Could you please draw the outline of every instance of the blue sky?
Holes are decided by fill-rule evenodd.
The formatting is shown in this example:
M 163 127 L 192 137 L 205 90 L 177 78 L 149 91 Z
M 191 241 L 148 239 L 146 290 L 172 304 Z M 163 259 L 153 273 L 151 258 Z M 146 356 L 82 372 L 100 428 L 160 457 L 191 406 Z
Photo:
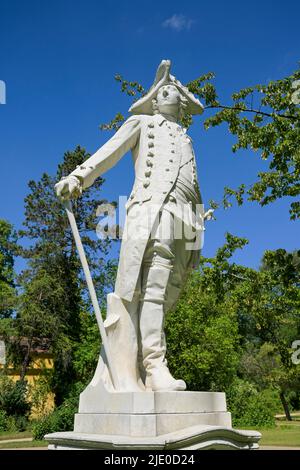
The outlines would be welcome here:
M 300 4 L 296 0 L 276 1 L 256 0 L 249 2 L 215 0 L 211 2 L 192 1 L 134 2 L 84 0 L 26 0 L 0 0 L 0 80 L 5 81 L 7 89 L 7 103 L 0 106 L 1 206 L 0 217 L 7 219 L 20 229 L 23 218 L 23 200 L 28 192 L 27 183 L 30 179 L 38 179 L 43 172 L 54 173 L 66 150 L 72 150 L 78 143 L 92 153 L 108 139 L 109 133 L 99 131 L 98 124 L 109 121 L 118 110 L 126 114 L 131 102 L 130 98 L 120 94 L 114 75 L 120 72 L 125 78 L 140 81 L 146 88 L 152 84 L 157 66 L 162 59 L 172 59 L 173 73 L 184 83 L 208 71 L 214 71 L 217 76 L 215 83 L 224 103 L 228 103 L 231 93 L 245 86 L 263 83 L 291 74 L 300 58 L 300 43 L 299 28 Z M 282 200 L 262 209 L 254 203 L 217 212 L 217 221 L 208 224 L 203 254 L 210 257 L 223 242 L 225 231 L 249 238 L 250 244 L 235 257 L 236 261 L 256 268 L 264 250 L 282 247 L 291 250 L 299 247 L 299 223 L 289 222 L 288 201 Z M 255 181 L 256 174 L 263 167 L 258 154 L 248 152 L 231 154 L 232 139 L 225 127 L 204 131 L 202 124 L 204 117 L 197 117 L 189 133 L 193 137 L 197 159 L 199 179 L 204 201 L 221 199 L 224 185 L 234 186 Z M 134 176 L 130 156 L 126 155 L 107 175 L 102 196 L 116 200 L 119 195 L 129 195 Z

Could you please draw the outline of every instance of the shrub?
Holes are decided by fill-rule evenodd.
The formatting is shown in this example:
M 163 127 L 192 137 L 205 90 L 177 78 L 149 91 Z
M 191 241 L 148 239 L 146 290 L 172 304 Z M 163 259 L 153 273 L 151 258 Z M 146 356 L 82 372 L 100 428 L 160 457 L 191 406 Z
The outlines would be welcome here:
M 10 423 L 9 430 L 14 430 L 20 432 L 25 431 L 27 428 L 28 430 L 29 424 L 28 417 L 26 416 L 19 416 L 15 415 L 10 417 L 11 419 Z
M 4 410 L 0 410 L 0 432 L 6 431 L 15 432 L 20 431 L 18 432 L 24 431 L 29 428 L 28 427 L 28 421 L 27 417 L 17 416 L 8 416 L 6 412 Z
M 30 410 L 30 405 L 27 399 L 27 383 L 19 381 L 15 382 L 11 379 L 4 375 L 0 375 L 0 408 L 4 411 L 10 416 L 27 416 Z
M 51 433 L 56 431 L 55 427 L 55 418 L 54 420 L 55 411 L 50 414 L 45 416 L 34 423 L 32 429 L 33 438 L 36 440 L 42 440 L 46 434 Z
M 5 411 L 4 410 L 0 410 L 0 432 L 5 431 L 7 430 L 8 424 L 7 415 Z
M 238 324 L 236 315 L 232 308 L 224 302 L 220 303 L 217 297 L 203 285 L 203 276 L 195 271 L 190 276 L 178 302 L 175 310 L 170 311 L 166 317 L 167 358 L 171 372 L 182 379 L 187 383 L 189 390 L 204 390 L 217 391 L 224 390 L 236 375 L 239 357 L 237 352 L 239 343 Z
M 33 424 L 32 432 L 35 440 L 40 440 L 44 438 L 45 434 L 62 431 L 68 431 L 73 429 L 73 424 L 75 411 L 67 408 L 63 404 L 50 414 L 45 416 L 41 419 Z
M 30 405 L 27 399 L 27 383 L 22 381 L 15 382 L 10 378 L 2 374 L 0 376 L 0 407 L 1 411 L 0 426 L 5 427 L 5 430 L 14 431 L 24 431 L 28 426 L 28 417 L 30 409 Z
M 51 376 L 48 370 L 43 370 L 43 376 L 35 379 L 29 388 L 31 409 L 30 419 L 36 419 L 40 418 L 53 411 L 54 405 L 53 407 L 54 395 L 51 390 L 50 384 L 50 380 Z
M 277 391 L 272 389 L 267 389 L 259 392 L 252 383 L 240 379 L 236 379 L 228 391 L 227 397 L 228 407 L 232 414 L 232 418 L 233 426 L 242 427 L 250 426 L 251 427 L 271 427 L 275 426 L 275 414 L 278 410 L 280 406 L 280 402 Z
M 76 384 L 72 393 L 64 402 L 51 413 L 45 416 L 41 419 L 34 423 L 32 431 L 34 439 L 39 440 L 43 439 L 45 434 L 62 431 L 68 431 L 73 429 L 74 415 L 78 411 L 78 406 L 79 394 L 82 389 L 82 384 Z

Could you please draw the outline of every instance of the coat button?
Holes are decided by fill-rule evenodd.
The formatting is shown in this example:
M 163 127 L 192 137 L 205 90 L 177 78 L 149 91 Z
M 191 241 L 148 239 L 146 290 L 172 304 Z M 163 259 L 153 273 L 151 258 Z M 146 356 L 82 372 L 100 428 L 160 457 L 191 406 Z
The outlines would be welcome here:
M 169 198 L 170 201 L 173 202 L 176 200 L 174 196 L 170 195 Z
M 171 150 L 171 153 L 175 153 L 175 150 Z
M 171 170 L 168 168 L 166 168 L 165 171 L 167 171 L 167 172 Z
M 154 128 L 154 123 L 152 122 L 151 121 L 148 125 L 149 128 Z
M 144 187 L 147 188 L 149 186 L 150 182 L 151 181 L 145 181 L 143 184 Z
M 147 156 L 152 157 L 154 157 L 154 153 L 150 151 L 149 151 L 147 155 Z
M 148 132 L 148 138 L 154 139 L 155 136 L 154 135 L 151 131 L 149 134 Z
M 149 142 L 148 145 L 149 149 L 150 148 L 154 147 L 154 143 L 153 142 Z
M 168 159 L 170 160 L 168 161 L 172 163 L 173 161 L 173 159 Z
M 147 158 L 146 162 L 147 166 L 152 167 L 153 165 L 153 161 L 152 163 L 151 159 Z
M 151 170 L 146 170 L 144 174 L 145 174 L 146 177 L 149 177 L 151 174 Z

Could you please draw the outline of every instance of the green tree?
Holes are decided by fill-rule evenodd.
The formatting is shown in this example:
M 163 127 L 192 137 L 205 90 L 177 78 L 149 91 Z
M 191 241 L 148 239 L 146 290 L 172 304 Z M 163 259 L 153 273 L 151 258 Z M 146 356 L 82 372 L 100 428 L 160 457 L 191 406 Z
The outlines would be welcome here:
M 263 206 L 283 197 L 287 196 L 293 199 L 290 206 L 290 215 L 292 220 L 300 217 L 300 204 L 299 200 L 300 188 L 300 154 L 299 150 L 300 138 L 300 108 L 293 98 L 295 91 L 294 85 L 300 77 L 299 67 L 292 75 L 269 83 L 265 85 L 261 84 L 245 88 L 232 94 L 232 103 L 225 105 L 221 104 L 214 86 L 210 83 L 202 86 L 202 82 L 194 82 L 189 86 L 205 99 L 206 108 L 219 110 L 214 114 L 204 121 L 204 125 L 206 129 L 226 123 L 230 133 L 236 137 L 236 141 L 232 148 L 233 152 L 242 149 L 250 149 L 256 152 L 260 152 L 260 158 L 268 164 L 268 169 L 258 173 L 257 180 L 247 187 L 242 183 L 237 189 L 225 188 L 224 199 L 225 208 L 229 205 L 228 197 L 234 196 L 240 205 L 246 196 L 249 201 L 256 201 Z
M 54 177 L 44 173 L 40 181 L 29 181 L 30 194 L 25 198 L 25 213 L 24 228 L 18 235 L 26 240 L 26 245 L 19 248 L 19 252 L 28 262 L 28 267 L 19 277 L 20 289 L 19 304 L 15 322 L 16 331 L 15 358 L 21 365 L 21 378 L 24 378 L 32 356 L 32 350 L 38 339 L 46 338 L 54 355 L 54 372 L 52 376 L 52 388 L 56 395 L 56 403 L 61 403 L 64 397 L 69 393 L 71 385 L 77 380 L 73 360 L 74 351 L 81 338 L 81 311 L 90 312 L 90 305 L 75 245 L 64 208 L 55 195 L 54 184 L 89 157 L 83 148 L 77 147 L 74 152 L 66 152 L 63 161 Z M 104 179 L 98 178 L 93 186 L 84 192 L 80 198 L 73 202 L 73 209 L 81 236 L 99 293 L 102 298 L 113 279 L 113 262 L 106 262 L 111 242 L 109 239 L 99 239 L 96 235 L 97 216 L 96 211 L 98 205 L 108 201 L 100 199 L 101 189 Z M 21 340 L 26 336 L 26 342 Z
M 94 314 L 90 314 L 84 311 L 80 315 L 80 336 L 79 340 L 75 346 L 74 353 L 74 366 L 78 382 L 85 384 L 89 382 L 92 378 L 96 368 L 98 359 L 99 357 L 100 349 L 99 330 L 96 319 Z
M 248 242 L 244 239 L 227 234 L 224 246 L 217 250 L 216 256 L 210 259 L 202 258 L 200 272 L 194 271 L 191 275 L 176 307 L 175 311 L 169 313 L 166 319 L 166 331 L 168 343 L 168 362 L 175 375 L 181 376 L 187 383 L 190 390 L 227 390 L 236 374 L 240 356 L 239 343 L 239 327 L 237 314 L 231 303 L 230 293 L 240 278 L 240 272 L 245 269 L 237 266 L 229 260 L 237 248 L 241 248 Z
M 293 393 L 299 393 L 300 381 L 299 367 L 291 362 L 293 340 L 300 337 L 300 317 L 299 252 L 289 253 L 282 249 L 265 252 L 261 269 L 257 270 L 237 265 L 231 258 L 237 248 L 242 248 L 248 242 L 244 239 L 227 234 L 224 246 L 218 249 L 214 258 L 202 259 L 200 271 L 192 273 L 175 311 L 171 312 L 166 322 L 168 345 L 168 359 L 173 372 L 184 378 L 192 390 L 227 390 L 234 395 L 231 383 L 237 375 L 245 384 L 252 383 L 255 391 L 253 397 L 260 393 L 265 397 L 276 393 L 289 420 L 290 416 L 287 396 Z
M 286 416 L 286 420 L 292 420 L 288 401 L 286 397 L 292 393 L 299 393 L 300 385 L 300 372 L 294 365 L 284 363 L 277 346 L 278 345 L 265 342 L 260 346 L 256 344 L 249 343 L 244 351 L 240 364 L 240 371 L 243 377 L 251 382 L 261 391 L 268 389 L 276 391 L 277 395 L 280 400 Z
M 12 314 L 15 307 L 16 296 L 15 289 L 14 257 L 15 246 L 16 240 L 16 236 L 10 223 L 4 220 L 0 220 L 0 318 L 9 318 Z
M 279 392 L 282 404 L 288 420 L 290 415 L 286 398 L 286 393 L 292 391 L 299 392 L 299 371 L 296 365 L 291 362 L 292 348 L 292 342 L 300 336 L 300 284 L 298 256 L 294 253 L 288 253 L 282 249 L 273 251 L 266 251 L 262 261 L 262 268 L 258 271 L 247 269 L 244 275 L 245 280 L 238 284 L 232 294 L 232 306 L 236 310 L 240 324 L 240 330 L 243 340 L 244 357 L 242 363 L 247 364 L 243 369 L 243 373 L 258 385 L 262 387 L 270 386 L 276 387 Z

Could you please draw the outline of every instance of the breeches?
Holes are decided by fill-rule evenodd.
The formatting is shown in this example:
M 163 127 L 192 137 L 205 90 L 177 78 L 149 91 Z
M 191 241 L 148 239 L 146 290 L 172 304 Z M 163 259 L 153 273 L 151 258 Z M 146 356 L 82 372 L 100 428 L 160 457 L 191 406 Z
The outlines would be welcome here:
M 185 281 L 191 266 L 191 260 L 193 253 L 189 246 L 194 235 L 192 231 L 170 212 L 163 208 L 153 229 L 145 250 L 141 271 L 141 300 L 163 303 L 165 312 L 177 301 L 181 288 Z

